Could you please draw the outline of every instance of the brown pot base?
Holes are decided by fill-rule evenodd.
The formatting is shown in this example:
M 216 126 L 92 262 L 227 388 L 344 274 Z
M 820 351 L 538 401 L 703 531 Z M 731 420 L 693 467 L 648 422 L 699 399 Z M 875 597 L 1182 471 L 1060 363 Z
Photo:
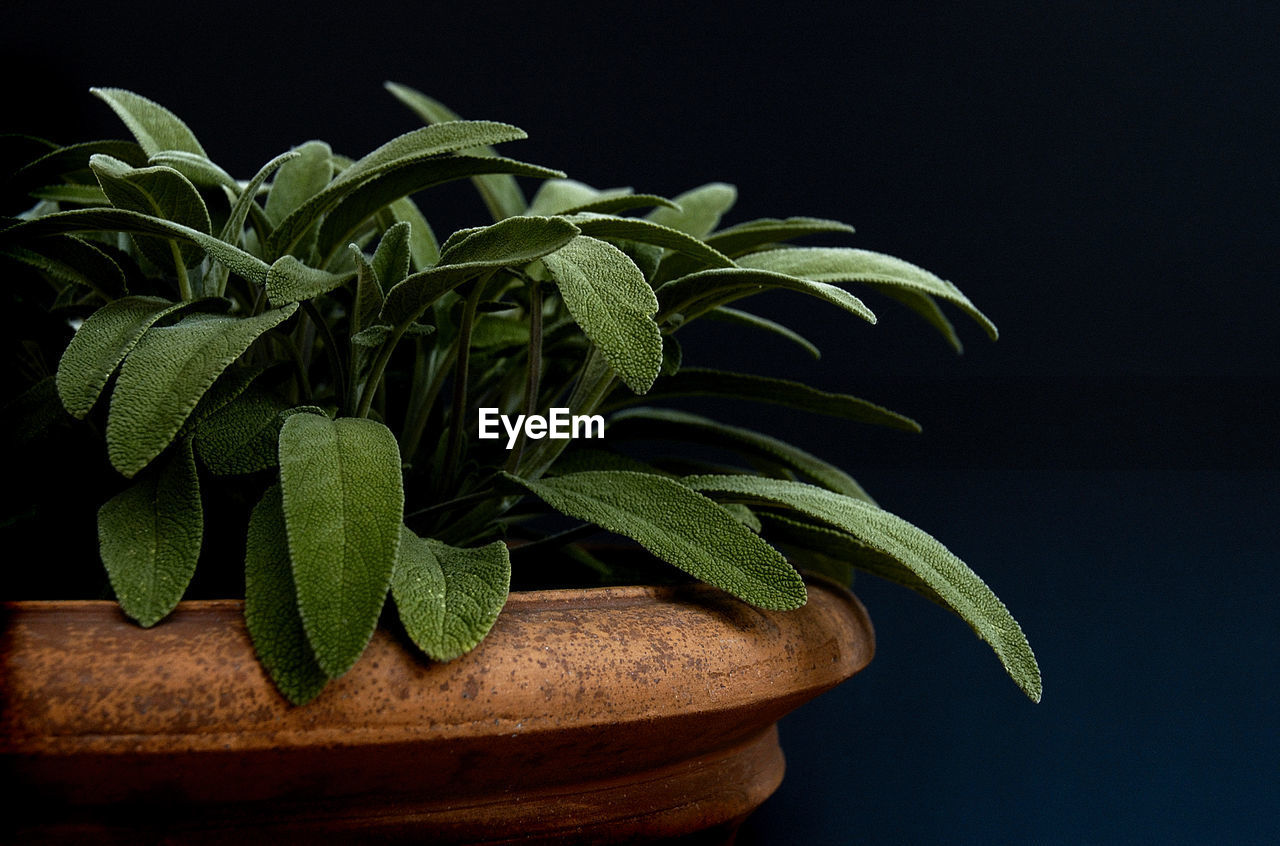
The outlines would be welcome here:
M 4 707 L 0 760 L 20 799 L 8 820 L 10 834 L 36 841 L 326 842 L 579 843 L 646 841 L 703 833 L 704 843 L 731 836 L 738 823 L 778 787 L 784 767 L 774 724 L 783 714 L 862 669 L 874 651 L 871 625 L 857 600 L 841 589 L 812 584 L 808 606 L 792 613 L 763 612 L 703 586 L 514 593 L 489 638 L 472 653 L 448 664 L 429 664 L 387 632 L 379 630 L 360 663 L 307 707 L 289 707 L 274 689 L 251 653 L 238 602 L 185 602 L 166 623 L 145 631 L 123 620 L 112 603 L 17 603 L 8 605 L 0 650 Z

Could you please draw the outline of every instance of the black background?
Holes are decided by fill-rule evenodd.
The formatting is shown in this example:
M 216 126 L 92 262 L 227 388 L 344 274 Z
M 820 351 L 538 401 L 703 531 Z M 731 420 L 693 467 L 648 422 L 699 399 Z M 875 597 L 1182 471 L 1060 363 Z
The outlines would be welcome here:
M 755 408 L 725 408 L 742 423 L 775 432 L 849 469 L 889 508 L 937 535 L 988 580 L 1022 622 L 1045 670 L 1045 702 L 1028 704 L 963 624 L 906 592 L 863 579 L 856 586 L 878 626 L 879 655 L 864 674 L 783 721 L 789 776 L 741 836 L 751 842 L 984 843 L 1272 842 L 1280 833 L 1276 654 L 1280 485 L 1275 396 L 1280 385 L 1275 232 L 1279 217 L 1276 10 L 1263 4 L 1151 3 L 785 4 L 763 11 L 724 4 L 313 4 L 306 9 L 229 2 L 200 8 L 133 3 L 91 13 L 78 3 L 16 1 L 5 7 L 3 128 L 69 141 L 124 135 L 108 108 L 87 93 L 89 85 L 123 86 L 163 103 L 187 120 L 213 158 L 241 178 L 287 147 L 315 137 L 356 156 L 419 124 L 380 87 L 391 78 L 436 96 L 467 117 L 511 121 L 531 135 L 503 151 L 601 187 L 624 184 L 669 196 L 713 179 L 737 184 L 741 199 L 727 221 L 805 214 L 847 220 L 859 229 L 849 244 L 899 255 L 957 283 L 1003 330 L 995 345 L 958 313 L 963 357 L 893 302 L 867 297 L 881 321 L 872 328 L 809 300 L 768 296 L 745 305 L 807 332 L 825 352 L 817 363 L 796 349 L 714 330 L 686 340 L 686 361 L 743 367 L 862 395 L 922 421 L 922 436 L 867 430 Z M 439 232 L 483 222 L 483 208 L 463 190 L 444 190 L 427 212 Z

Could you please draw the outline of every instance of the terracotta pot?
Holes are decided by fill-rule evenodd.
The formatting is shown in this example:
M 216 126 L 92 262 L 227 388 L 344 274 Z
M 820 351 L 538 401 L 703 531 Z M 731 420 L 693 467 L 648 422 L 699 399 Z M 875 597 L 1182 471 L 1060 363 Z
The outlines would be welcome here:
M 861 670 L 874 654 L 872 627 L 859 601 L 843 589 L 813 584 L 807 607 L 788 613 L 762 612 L 705 586 L 514 592 L 490 636 L 471 654 L 448 664 L 430 664 L 388 631 L 380 630 L 355 668 L 306 707 L 292 708 L 280 697 L 255 660 L 237 601 L 184 602 L 169 620 L 149 631 L 130 624 L 110 602 L 14 603 L 4 606 L 1 757 L 14 787 L 6 823 L 19 840 L 197 841 L 497 843 L 529 839 L 560 843 L 652 840 L 701 832 L 705 842 L 730 839 L 740 821 L 776 789 L 784 772 L 775 723 L 782 715 Z

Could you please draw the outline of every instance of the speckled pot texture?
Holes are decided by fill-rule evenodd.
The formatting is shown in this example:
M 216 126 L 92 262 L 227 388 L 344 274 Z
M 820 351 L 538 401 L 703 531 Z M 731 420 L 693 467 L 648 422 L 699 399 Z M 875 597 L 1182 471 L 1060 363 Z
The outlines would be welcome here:
M 447 664 L 429 663 L 393 633 L 380 629 L 354 669 L 305 707 L 289 707 L 258 666 L 243 623 L 241 602 L 186 602 L 165 623 L 143 631 L 107 602 L 5 604 L 0 649 L 0 758 L 11 804 L 0 827 L 0 839 L 40 842 L 424 842 L 435 843 L 721 841 L 779 785 L 784 769 L 775 724 L 782 715 L 861 670 L 873 656 L 874 638 L 866 612 L 851 593 L 812 583 L 808 605 L 796 612 L 761 612 L 706 586 L 514 592 L 489 637 L 474 652 Z

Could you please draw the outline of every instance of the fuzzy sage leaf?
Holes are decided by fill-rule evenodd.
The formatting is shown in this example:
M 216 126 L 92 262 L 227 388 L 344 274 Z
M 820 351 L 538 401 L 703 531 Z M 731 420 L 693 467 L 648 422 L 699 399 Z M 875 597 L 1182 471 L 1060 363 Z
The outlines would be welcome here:
M 124 612 L 144 627 L 150 627 L 168 615 L 182 598 L 195 571 L 203 535 L 203 513 L 197 474 L 190 441 L 183 441 L 156 469 L 104 504 L 97 515 L 100 553 L 116 596 Z
M 57 374 L 58 393 L 68 413 L 77 418 L 84 418 L 96 402 L 111 375 L 153 323 L 182 306 L 157 297 L 136 296 L 123 298 L 107 304 L 88 317 L 73 337 L 59 362 Z
M 638 541 L 655 555 L 696 577 L 761 608 L 783 610 L 801 607 L 808 599 L 803 581 L 783 556 L 713 501 L 666 477 L 625 471 L 585 471 L 535 481 L 504 474 L 506 478 L 527 490 L 560 512 Z
M 150 100 L 127 90 L 115 88 L 90 88 L 91 93 L 105 101 L 125 124 L 149 157 L 165 150 L 174 150 L 206 156 L 205 152 L 188 126 L 169 110 Z
M 362 418 L 331 419 L 311 413 L 294 413 L 286 419 L 279 436 L 279 466 L 290 558 L 298 595 L 298 605 L 308 639 L 323 670 L 333 679 L 342 675 L 356 662 L 373 634 L 388 588 L 398 552 L 404 502 L 399 449 L 394 436 L 382 423 Z
M 636 393 L 643 394 L 650 388 L 662 364 L 662 336 L 653 316 L 657 310 L 657 299 L 638 268 L 620 249 L 596 239 L 580 235 L 555 252 L 541 259 L 556 282 L 567 307 L 582 330 L 599 348 L 624 383 Z
M 245 578 L 245 620 L 256 654 L 281 693 L 295 705 L 305 704 L 319 694 L 329 679 L 316 660 L 303 627 L 291 565 L 280 486 L 271 486 L 251 513 L 246 540 Z
M 149 328 L 125 359 L 112 396 L 106 431 L 108 454 L 114 467 L 130 478 L 166 448 L 216 378 L 260 336 L 292 315 L 297 306 L 292 304 L 247 319 L 207 314 L 191 314 L 171 326 Z
M 703 475 L 683 479 L 691 489 L 746 498 L 748 501 L 790 508 L 850 534 L 867 545 L 901 562 L 931 588 L 993 648 L 1009 675 L 1032 701 L 1040 701 L 1042 685 L 1039 667 L 1020 626 L 982 580 L 936 539 L 904 520 L 869 503 L 799 482 L 758 477 Z
M 412 640 L 428 657 L 438 661 L 453 660 L 474 648 L 491 629 L 507 599 L 511 574 L 511 564 L 506 544 L 500 541 L 472 549 L 455 548 L 429 538 L 424 540 L 403 526 L 398 560 L 392 575 L 391 590 L 401 620 Z

